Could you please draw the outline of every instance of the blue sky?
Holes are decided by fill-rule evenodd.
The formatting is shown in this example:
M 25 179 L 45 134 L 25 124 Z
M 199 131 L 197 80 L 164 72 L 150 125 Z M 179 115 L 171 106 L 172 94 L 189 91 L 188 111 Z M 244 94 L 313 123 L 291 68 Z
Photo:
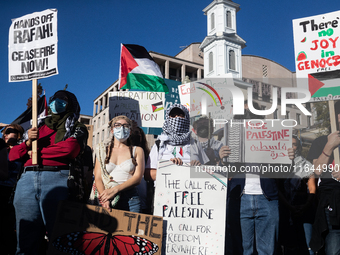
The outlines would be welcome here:
M 202 11 L 212 0 L 175 0 L 167 1 L 145 0 L 102 0 L 96 1 L 84 0 L 80 1 L 50 0 L 43 1 L 31 0 L 18 0 L 12 1 L 0 0 L 0 34 L 0 84 L 2 91 L 0 95 L 0 123 L 10 123 L 26 109 L 26 103 L 32 92 L 32 81 L 8 83 L 8 35 L 11 19 L 20 17 L 27 14 L 53 8 L 58 9 L 58 75 L 38 80 L 46 91 L 46 97 L 52 96 L 55 91 L 62 89 L 68 83 L 68 90 L 76 94 L 82 109 L 81 114 L 92 115 L 93 111 L 93 100 L 118 79 L 120 48 L 120 43 L 138 44 L 143 46 L 149 51 L 153 51 L 172 56 L 181 51 L 181 46 L 189 45 L 194 42 L 200 42 L 205 38 L 207 31 L 207 19 Z M 261 56 L 275 61 L 295 72 L 292 19 L 316 15 L 340 10 L 340 2 L 336 1 L 298 0 L 281 1 L 277 0 L 238 0 L 241 9 L 237 14 L 237 32 L 246 42 L 247 47 L 241 53 Z

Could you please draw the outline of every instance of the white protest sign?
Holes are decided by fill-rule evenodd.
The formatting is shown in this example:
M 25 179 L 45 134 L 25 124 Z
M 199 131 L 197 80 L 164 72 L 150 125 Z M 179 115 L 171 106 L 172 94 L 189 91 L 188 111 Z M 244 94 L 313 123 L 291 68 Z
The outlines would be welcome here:
M 282 126 L 280 122 L 276 121 L 255 121 L 251 123 L 248 120 L 245 130 L 245 162 L 260 163 L 273 163 L 290 164 L 291 161 L 288 156 L 288 148 L 292 148 L 292 131 L 290 127 L 286 127 Z
M 124 115 L 131 119 L 131 120 L 136 121 L 139 126 L 146 127 L 162 127 L 164 120 L 164 110 L 165 92 L 149 92 L 127 91 L 121 91 L 117 92 L 109 92 L 109 111 L 110 119 L 114 118 L 115 116 Z
M 212 118 L 221 119 L 231 119 L 233 115 L 232 112 L 232 101 L 233 103 L 232 95 L 228 89 L 227 86 L 223 87 L 224 84 L 227 84 L 229 78 L 218 78 L 208 79 L 208 78 L 197 81 L 184 84 L 178 86 L 181 104 L 185 105 L 188 109 L 191 117 L 202 115 L 206 115 L 210 113 Z
M 190 167 L 184 166 L 178 166 L 169 161 L 166 162 L 160 162 L 157 171 L 157 184 L 155 190 L 154 215 L 163 217 L 163 249 L 162 254 L 191 254 L 193 255 L 224 254 L 224 250 L 226 219 L 226 203 L 227 187 L 222 184 L 227 182 L 224 177 L 223 183 L 205 172 L 200 172 L 200 178 L 190 178 Z M 172 163 L 169 166 L 168 162 Z
M 44 11 L 30 14 L 12 20 L 9 32 L 9 82 L 24 81 L 43 78 L 58 74 L 57 59 L 57 44 L 58 40 L 57 33 L 57 9 L 49 9 Z
M 294 40 L 296 67 L 297 86 L 305 89 L 309 89 L 312 97 L 311 101 L 322 101 L 340 99 L 340 56 L 339 52 L 340 48 L 340 19 L 340 11 L 337 11 L 320 15 L 297 19 L 293 20 Z

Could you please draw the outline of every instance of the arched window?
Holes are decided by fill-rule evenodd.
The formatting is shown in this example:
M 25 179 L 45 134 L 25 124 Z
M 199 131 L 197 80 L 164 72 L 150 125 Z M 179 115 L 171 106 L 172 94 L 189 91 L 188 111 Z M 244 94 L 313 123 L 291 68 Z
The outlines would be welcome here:
M 229 69 L 234 70 L 236 70 L 235 58 L 235 54 L 234 50 L 230 50 L 229 53 Z
M 226 24 L 228 28 L 232 28 L 232 20 L 231 13 L 232 12 L 228 11 L 226 13 Z
M 215 16 L 213 12 L 210 17 L 211 21 L 211 30 L 215 29 Z
M 209 55 L 209 72 L 213 71 L 213 52 L 210 52 Z

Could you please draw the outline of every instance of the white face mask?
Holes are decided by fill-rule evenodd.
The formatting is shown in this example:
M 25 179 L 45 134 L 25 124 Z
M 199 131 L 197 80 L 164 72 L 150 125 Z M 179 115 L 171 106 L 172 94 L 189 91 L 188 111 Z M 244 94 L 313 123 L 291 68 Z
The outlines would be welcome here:
M 113 130 L 113 134 L 116 139 L 120 141 L 118 142 L 123 142 L 127 140 L 130 135 L 130 128 L 127 128 L 122 126 L 120 127 L 114 128 Z

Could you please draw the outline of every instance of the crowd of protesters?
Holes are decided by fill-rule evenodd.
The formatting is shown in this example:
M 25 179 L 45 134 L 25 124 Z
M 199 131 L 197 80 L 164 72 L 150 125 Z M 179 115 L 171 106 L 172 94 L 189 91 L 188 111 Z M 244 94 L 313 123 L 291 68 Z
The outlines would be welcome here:
M 228 176 L 228 194 L 226 223 L 226 254 L 232 255 L 241 254 L 340 254 L 340 173 L 335 172 L 333 151 L 340 145 L 340 132 L 336 131 L 327 136 L 318 137 L 313 143 L 306 158 L 301 155 L 302 143 L 298 136 L 293 136 L 292 145 L 287 154 L 297 170 L 280 179 L 266 178 L 262 176 L 250 173 L 239 176 Z M 70 92 L 63 90 L 55 93 L 49 103 L 50 115 L 40 122 L 37 128 L 31 128 L 25 132 L 19 124 L 2 125 L 3 138 L 0 142 L 0 191 L 1 215 L 0 246 L 1 254 L 44 254 L 46 250 L 42 247 L 42 240 L 50 240 L 55 222 L 59 201 L 70 199 L 69 185 L 70 167 L 73 161 L 85 151 L 88 135 L 86 127 L 78 122 L 80 107 L 76 96 Z M 89 181 L 90 190 L 85 198 L 87 203 L 103 207 L 110 211 L 114 209 L 153 214 L 153 194 L 156 183 L 158 160 L 168 160 L 178 165 L 185 163 L 193 165 L 222 165 L 231 153 L 231 149 L 213 136 L 213 125 L 209 118 L 203 117 L 195 121 L 190 129 L 190 116 L 187 108 L 179 104 L 173 104 L 166 112 L 163 130 L 150 151 L 143 130 L 125 116 L 117 116 L 109 122 L 111 136 L 108 143 L 99 143 L 93 149 L 95 156 L 93 179 Z M 38 165 L 32 163 L 32 145 L 37 142 Z M 327 165 L 330 171 L 301 171 L 305 168 L 312 169 Z M 245 106 L 246 114 L 240 118 L 254 118 Z M 336 104 L 336 108 L 340 108 L 340 104 Z

